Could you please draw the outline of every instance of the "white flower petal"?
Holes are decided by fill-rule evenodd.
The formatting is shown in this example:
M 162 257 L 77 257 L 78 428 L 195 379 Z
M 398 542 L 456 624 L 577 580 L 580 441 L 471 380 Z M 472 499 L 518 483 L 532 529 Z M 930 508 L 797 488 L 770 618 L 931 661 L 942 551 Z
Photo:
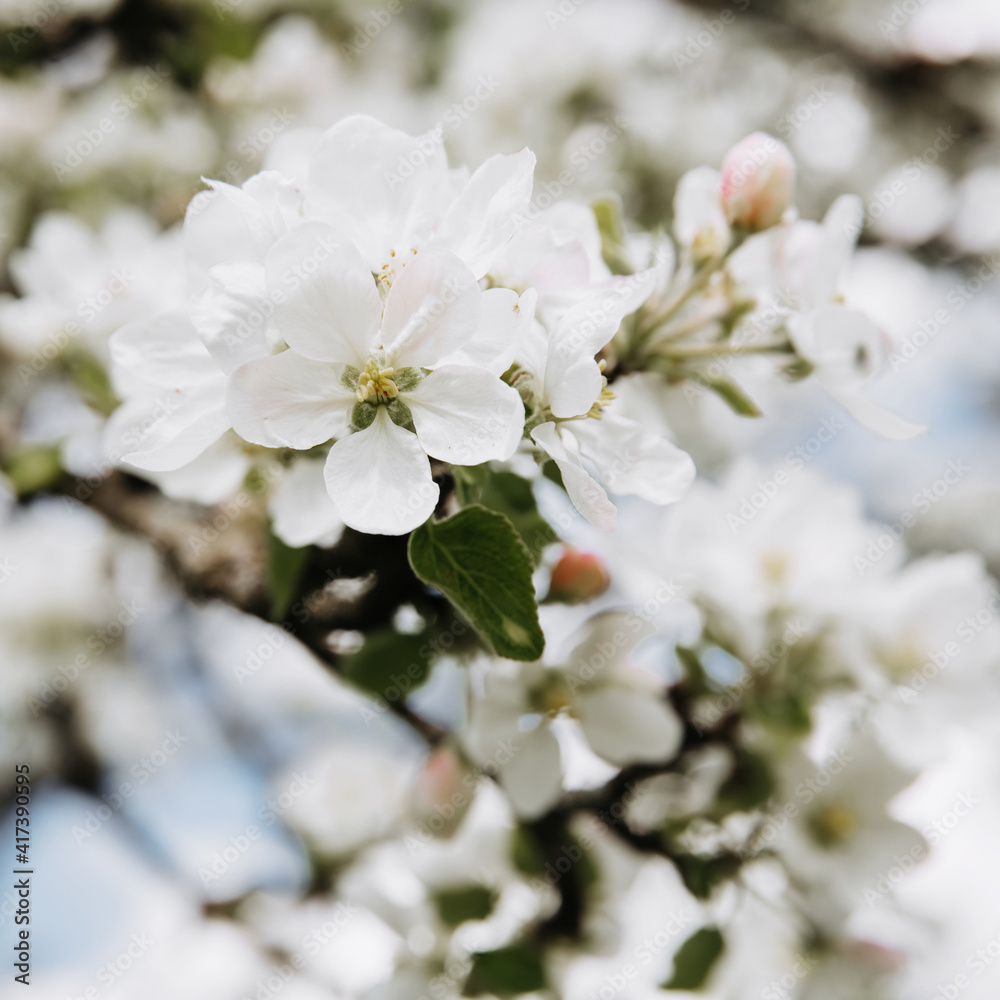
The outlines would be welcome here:
M 807 292 L 809 305 L 819 306 L 834 299 L 846 276 L 857 241 L 863 227 L 864 207 L 861 199 L 854 195 L 841 195 L 834 201 L 823 220 L 823 232 L 812 267 L 811 278 Z
M 268 293 L 275 302 L 274 322 L 283 339 L 303 356 L 318 361 L 345 363 L 360 368 L 364 366 L 379 326 L 381 303 L 373 276 L 354 245 L 328 226 L 320 223 L 306 223 L 291 231 L 272 247 L 265 260 Z
M 426 521 L 432 514 L 439 498 L 439 487 L 433 482 L 428 459 L 415 434 L 394 424 L 383 406 L 377 406 L 374 422 L 366 429 L 341 439 L 332 447 L 325 469 L 327 489 L 344 523 L 355 530 L 371 534 L 399 535 L 408 533 Z
M 556 463 L 559 468 L 567 493 L 577 510 L 594 526 L 609 532 L 617 529 L 617 511 L 602 487 L 583 467 L 579 457 L 568 450 L 561 438 L 556 424 L 548 421 L 531 430 L 531 437 Z
M 911 440 L 927 431 L 927 425 L 909 420 L 886 409 L 874 401 L 856 392 L 831 392 L 832 396 L 848 410 L 854 418 L 863 426 L 890 440 L 901 441 Z
M 461 738 L 466 750 L 476 762 L 482 765 L 495 758 L 500 747 L 509 743 L 519 732 L 519 719 L 529 710 L 526 705 L 525 690 L 520 673 L 512 675 L 505 672 L 506 663 L 499 665 L 494 662 L 484 681 L 485 696 L 472 698 L 467 727 L 462 731 Z
M 674 756 L 680 747 L 683 735 L 683 725 L 674 711 L 665 701 L 651 697 L 648 692 L 617 685 L 607 685 L 580 692 L 575 700 L 581 726 L 592 749 L 600 756 L 617 766 L 665 761 Z
M 405 266 L 395 279 L 386 300 L 381 333 L 389 364 L 397 366 L 432 367 L 471 339 L 479 328 L 482 292 L 468 268 L 454 254 L 438 249 L 423 250 Z
M 433 457 L 459 465 L 476 465 L 493 459 L 503 461 L 512 456 L 521 438 L 524 424 L 524 407 L 519 393 L 490 372 L 474 367 L 449 365 L 432 372 L 413 389 L 405 394 L 404 401 L 410 409 L 418 438 L 425 451 Z
M 511 741 L 514 752 L 512 757 L 500 767 L 499 776 L 500 783 L 509 797 L 516 812 L 523 818 L 532 819 L 541 815 L 557 802 L 562 792 L 562 770 L 559 744 L 548 725 L 542 724 L 529 732 L 519 735 Z
M 212 356 L 224 372 L 231 373 L 243 363 L 272 353 L 274 337 L 268 335 L 273 309 L 268 297 L 264 268 L 260 264 L 249 262 L 229 262 L 216 265 L 208 272 L 208 282 L 205 288 L 192 299 L 190 310 L 191 320 Z
M 232 497 L 239 489 L 250 467 L 250 459 L 241 449 L 237 436 L 227 432 L 192 461 L 175 470 L 156 472 L 144 470 L 144 477 L 154 482 L 165 495 L 172 498 L 210 505 L 216 504 Z
M 448 248 L 462 259 L 478 279 L 485 275 L 498 251 L 505 245 L 523 221 L 531 196 L 535 156 L 530 150 L 524 149 L 514 154 L 493 156 L 479 167 L 449 209 L 431 244 Z
M 345 528 L 327 491 L 324 472 L 325 459 L 302 458 L 293 463 L 270 498 L 268 507 L 274 534 L 286 544 L 295 548 L 318 543 L 329 545 L 336 544 Z
M 689 491 L 696 474 L 694 462 L 688 454 L 658 434 L 647 430 L 638 422 L 606 413 L 601 420 L 573 421 L 568 430 L 579 440 L 581 453 L 593 462 L 611 493 L 636 495 L 650 502 L 664 505 L 678 501 Z
M 372 271 L 378 272 L 392 248 L 401 257 L 428 236 L 439 207 L 435 188 L 448 180 L 447 163 L 440 143 L 429 136 L 417 139 L 369 117 L 357 115 L 342 120 L 324 134 L 311 157 L 309 172 L 310 183 L 307 196 L 308 214 L 332 223 L 356 243 Z
M 230 421 L 224 407 L 225 379 L 219 372 L 215 379 L 194 386 L 159 392 L 149 392 L 130 398 L 112 414 L 105 428 L 105 448 L 112 460 L 124 462 L 143 470 L 159 472 L 179 469 L 197 458 L 229 429 Z
M 486 369 L 496 375 L 502 375 L 511 365 L 534 319 L 537 296 L 536 289 L 530 288 L 519 297 L 515 291 L 505 288 L 491 288 L 482 293 L 479 325 L 474 335 L 456 351 L 442 359 L 442 364 L 472 365 Z
M 342 384 L 339 371 L 332 366 L 307 359 L 290 350 L 282 353 L 248 362 L 236 370 L 229 380 L 226 399 L 234 430 L 248 442 L 274 448 L 283 447 L 306 449 L 322 444 L 346 429 L 353 406 L 357 401 L 354 393 Z
M 233 261 L 262 263 L 268 250 L 298 216 L 302 194 L 293 182 L 272 171 L 264 171 L 253 176 L 240 188 L 218 181 L 208 181 L 212 190 L 199 193 L 189 204 L 184 223 L 184 245 L 187 258 L 205 270 L 219 263 Z
M 689 250 L 696 260 L 714 259 L 723 255 L 731 243 L 731 232 L 722 203 L 722 178 L 720 172 L 710 167 L 697 167 L 684 174 L 678 183 L 674 199 L 674 233 L 681 246 Z
M 853 392 L 869 381 L 882 365 L 885 353 L 883 335 L 876 325 L 861 313 L 840 304 L 827 304 L 792 318 L 787 325 L 790 338 L 798 353 L 816 367 L 816 377 L 826 390 Z
M 173 390 L 194 386 L 221 377 L 221 370 L 201 340 L 187 315 L 182 312 L 169 312 L 158 315 L 149 321 L 141 321 L 129 324 L 116 331 L 109 340 L 109 350 L 113 362 L 144 383 Z
M 545 374 L 545 392 L 553 414 L 564 418 L 586 413 L 600 393 L 603 384 L 600 370 L 594 356 L 616 333 L 623 319 L 639 308 L 656 287 L 660 269 L 652 268 L 646 271 L 615 280 L 613 284 L 593 294 L 570 310 L 560 319 L 550 341 Z

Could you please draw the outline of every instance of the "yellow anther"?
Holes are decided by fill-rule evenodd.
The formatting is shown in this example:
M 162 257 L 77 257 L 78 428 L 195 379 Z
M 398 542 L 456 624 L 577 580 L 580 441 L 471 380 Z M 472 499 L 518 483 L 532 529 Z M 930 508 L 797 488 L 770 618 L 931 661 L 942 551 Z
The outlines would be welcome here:
M 600 420 L 603 416 L 603 408 L 616 398 L 616 393 L 612 390 L 608 388 L 606 378 L 604 378 L 601 393 L 597 400 L 595 400 L 587 414 L 587 417 Z M 605 362 L 600 362 L 603 369 Z
M 386 403 L 398 396 L 398 388 L 393 379 L 394 371 L 393 367 L 380 368 L 376 361 L 370 360 L 363 371 L 359 375 L 356 394 L 360 402 Z

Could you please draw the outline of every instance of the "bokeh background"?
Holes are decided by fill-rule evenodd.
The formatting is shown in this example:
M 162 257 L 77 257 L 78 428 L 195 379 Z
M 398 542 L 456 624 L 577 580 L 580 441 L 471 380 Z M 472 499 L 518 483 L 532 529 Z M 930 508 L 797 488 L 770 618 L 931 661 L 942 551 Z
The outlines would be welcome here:
M 643 228 L 669 227 L 674 184 L 686 169 L 719 161 L 731 145 L 755 129 L 787 141 L 800 166 L 798 206 L 814 219 L 844 190 L 863 197 L 867 221 L 846 294 L 893 338 L 890 364 L 873 395 L 932 429 L 908 444 L 883 441 L 849 422 L 807 458 L 810 467 L 860 491 L 868 516 L 891 524 L 907 511 L 917 515 L 906 541 L 913 553 L 975 549 L 1000 574 L 1000 7 L 995 0 L 743 0 L 726 3 L 665 0 L 213 0 L 0 0 L 0 349 L 4 356 L 0 443 L 21 449 L 5 470 L 12 481 L 42 475 L 54 449 L 69 471 L 93 469 L 101 417 L 112 404 L 101 363 L 111 331 L 171 300 L 184 208 L 207 176 L 239 184 L 262 167 L 298 163 L 305 130 L 323 130 L 348 113 L 365 112 L 412 133 L 440 127 L 453 163 L 477 164 L 494 153 L 530 146 L 538 156 L 535 200 L 620 194 L 628 217 Z M 115 532 L 83 505 L 54 497 L 19 506 L 8 492 L 0 532 L 0 767 L 30 760 L 34 782 L 34 997 L 214 999 L 419 996 L 390 977 L 400 948 L 427 949 L 414 878 L 373 857 L 356 891 L 380 884 L 383 901 L 345 919 L 317 856 L 336 856 L 398 829 L 424 748 L 390 716 L 366 717 L 364 697 L 331 677 L 286 634 L 216 603 L 190 604 L 147 542 Z M 919 830 L 967 793 L 978 805 L 898 889 L 908 911 L 926 923 L 925 945 L 884 994 L 902 998 L 943 997 L 970 955 L 1000 936 L 1000 720 L 965 721 L 960 710 L 950 721 L 946 750 L 897 807 Z M 741 420 L 711 395 L 675 413 L 676 436 L 708 477 L 743 454 L 779 469 L 830 412 L 806 384 L 786 389 L 749 382 L 768 419 Z M 460 855 L 430 859 L 428 867 L 473 869 L 496 824 L 487 795 Z M 274 989 L 265 982 L 279 956 L 316 947 L 309 973 Z M 954 487 L 919 509 L 912 499 L 952 464 L 965 470 Z M 423 706 L 444 720 L 456 713 L 444 668 Z M 992 999 L 1000 988 L 1000 962 L 993 964 L 960 995 Z M 0 934 L 10 954 L 12 895 L 0 887 Z M 206 509 L 191 516 L 210 534 L 228 514 Z M 5 971 L 0 996 L 21 995 Z M 568 541 L 593 542 L 577 522 Z M 730 976 L 718 996 L 741 997 Z M 226 533 L 237 548 L 246 524 Z M 3 820 L 5 858 L 13 824 Z

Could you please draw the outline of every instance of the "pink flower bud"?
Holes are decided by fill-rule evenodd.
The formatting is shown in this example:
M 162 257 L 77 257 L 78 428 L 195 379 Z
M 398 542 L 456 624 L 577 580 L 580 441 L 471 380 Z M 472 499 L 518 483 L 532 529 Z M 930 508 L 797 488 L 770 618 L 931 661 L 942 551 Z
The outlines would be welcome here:
M 602 559 L 595 554 L 581 551 L 568 546 L 552 570 L 549 592 L 550 599 L 572 603 L 589 600 L 602 594 L 610 584 L 610 576 Z
M 790 152 L 784 143 L 765 133 L 757 132 L 738 143 L 727 153 L 722 166 L 722 204 L 730 224 L 744 226 L 758 231 L 777 224 L 793 200 L 795 180 L 795 164 Z
M 446 838 L 454 833 L 473 799 L 475 784 L 471 785 L 465 780 L 469 770 L 454 750 L 447 746 L 436 748 L 426 759 L 418 775 L 413 792 L 413 809 L 418 823 L 433 835 Z

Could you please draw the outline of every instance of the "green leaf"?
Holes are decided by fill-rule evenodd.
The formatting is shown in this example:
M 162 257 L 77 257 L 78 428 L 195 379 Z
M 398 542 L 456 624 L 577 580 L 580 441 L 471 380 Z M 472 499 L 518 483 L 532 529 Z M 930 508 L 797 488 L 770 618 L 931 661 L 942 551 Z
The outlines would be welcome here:
M 523 825 L 518 825 L 515 829 L 512 839 L 511 852 L 512 863 L 517 870 L 526 875 L 537 875 L 543 872 L 543 859 L 541 851 L 531 830 Z
M 489 916 L 495 906 L 497 895 L 493 890 L 483 886 L 471 886 L 460 889 L 441 891 L 436 896 L 438 912 L 443 922 L 452 928 L 468 920 L 482 920 Z
M 660 988 L 671 990 L 699 990 L 706 981 L 712 969 L 724 950 L 724 941 L 719 929 L 712 927 L 706 927 L 699 930 L 683 944 L 674 957 L 674 966 L 672 978 Z
M 408 554 L 411 566 L 421 580 L 442 592 L 480 634 L 498 655 L 516 660 L 529 661 L 539 659 L 544 649 L 544 638 L 538 619 L 538 612 L 532 580 L 532 563 L 526 547 L 507 517 L 478 505 L 473 505 L 440 522 L 427 522 L 410 535 Z
M 747 751 L 742 751 L 738 754 L 733 771 L 719 789 L 718 798 L 720 809 L 725 813 L 752 809 L 765 803 L 774 792 L 775 783 L 771 768 L 767 760 L 763 755 Z
M 478 953 L 474 956 L 473 965 L 463 991 L 464 995 L 473 996 L 489 993 L 502 997 L 513 996 L 542 989 L 546 987 L 546 978 L 540 950 L 526 944 L 519 944 L 487 952 Z
M 735 873 L 739 866 L 739 860 L 729 854 L 718 857 L 702 857 L 690 854 L 681 854 L 673 858 L 686 888 L 697 898 L 703 900 L 709 898 L 715 886 Z
M 399 693 L 393 700 L 403 697 L 410 691 L 415 690 L 425 682 L 430 672 L 430 645 L 425 634 L 413 635 L 402 634 L 389 629 L 368 634 L 361 649 L 344 660 L 342 670 L 344 676 L 358 686 L 385 699 L 394 687 Z
M 6 459 L 3 469 L 18 496 L 26 496 L 43 490 L 53 485 L 62 474 L 59 445 L 41 445 L 22 448 Z
M 530 481 L 508 471 L 491 471 L 485 466 L 470 468 L 453 467 L 460 502 L 465 506 L 477 503 L 503 514 L 509 519 L 525 544 L 532 558 L 533 563 L 537 566 L 545 548 L 559 540 L 558 535 L 539 512 Z
M 277 621 L 283 618 L 295 599 L 301 578 L 309 553 L 309 547 L 292 548 L 271 533 L 268 538 L 268 575 L 271 600 L 271 615 L 273 620 Z
M 737 415 L 756 418 L 763 416 L 763 413 L 752 399 L 732 380 L 722 377 L 711 377 L 703 372 L 699 372 L 694 375 L 698 382 L 721 397 Z

